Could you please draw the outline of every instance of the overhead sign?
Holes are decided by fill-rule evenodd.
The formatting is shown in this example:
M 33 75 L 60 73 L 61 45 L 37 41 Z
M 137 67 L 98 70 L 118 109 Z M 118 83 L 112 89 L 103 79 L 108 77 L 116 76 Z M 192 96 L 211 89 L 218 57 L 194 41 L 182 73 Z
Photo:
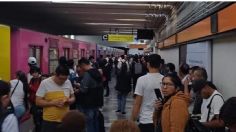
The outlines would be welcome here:
M 113 34 L 109 34 L 108 37 L 108 41 L 111 42 L 133 42 L 134 40 L 134 35 L 125 35 Z

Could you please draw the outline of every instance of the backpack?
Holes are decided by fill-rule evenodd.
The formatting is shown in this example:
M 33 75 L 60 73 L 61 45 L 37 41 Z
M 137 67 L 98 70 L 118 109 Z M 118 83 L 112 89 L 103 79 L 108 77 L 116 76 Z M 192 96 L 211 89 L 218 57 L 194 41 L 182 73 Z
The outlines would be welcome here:
M 135 75 L 140 74 L 142 73 L 142 64 L 140 63 L 135 63 L 134 66 L 134 74 L 137 74 Z

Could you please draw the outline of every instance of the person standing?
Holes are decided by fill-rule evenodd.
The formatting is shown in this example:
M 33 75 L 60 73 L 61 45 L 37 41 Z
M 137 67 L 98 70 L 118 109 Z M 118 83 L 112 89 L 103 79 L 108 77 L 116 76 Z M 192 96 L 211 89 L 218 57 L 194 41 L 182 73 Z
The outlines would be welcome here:
M 17 119 L 13 112 L 14 111 L 9 110 L 8 108 L 10 104 L 10 86 L 7 82 L 0 80 L 0 131 L 3 132 L 19 132 L 19 127 Z
M 103 83 L 101 74 L 97 69 L 92 67 L 88 59 L 83 58 L 78 61 L 79 68 L 80 66 L 80 70 L 83 74 L 83 77 L 80 84 L 79 89 L 78 96 L 77 94 L 78 100 L 78 110 L 84 114 L 86 118 L 86 132 L 99 132 L 99 107 L 102 107 L 103 105 Z
M 122 114 L 126 114 L 125 110 L 126 100 L 128 94 L 131 90 L 131 77 L 129 64 L 126 57 L 123 55 L 122 54 L 121 59 L 118 63 L 118 67 L 117 82 L 115 88 L 118 92 L 117 99 L 118 97 L 118 108 L 116 112 L 121 112 Z
M 163 75 L 160 74 L 159 71 L 161 57 L 159 56 L 161 55 L 153 54 L 149 56 L 147 60 L 148 74 L 145 75 L 140 77 L 137 81 L 135 92 L 136 97 L 135 98 L 132 112 L 131 119 L 131 120 L 136 121 L 138 118 L 139 115 L 139 127 L 141 131 L 142 132 L 154 132 L 153 115 L 152 117 L 154 110 L 154 105 L 155 101 L 157 98 L 155 94 L 154 89 L 160 89 L 160 82 L 162 81 Z
M 69 105 L 73 103 L 75 99 L 73 88 L 71 83 L 68 79 L 69 74 L 69 70 L 67 66 L 63 65 L 59 65 L 56 69 L 56 74 L 53 76 L 49 78 L 42 81 L 36 93 L 36 105 L 43 108 L 43 115 L 42 132 L 52 132 L 56 130 L 57 125 L 59 125 L 65 113 L 69 111 Z
M 40 76 L 40 68 L 36 67 L 32 68 L 31 67 L 30 74 L 34 77 L 30 80 L 29 87 L 29 101 L 31 105 L 31 109 L 30 111 L 33 116 L 33 119 L 35 127 L 35 132 L 39 132 L 41 131 L 42 121 L 42 108 L 35 105 L 37 104 L 35 103 L 36 97 L 36 93 L 42 80 L 42 76 Z

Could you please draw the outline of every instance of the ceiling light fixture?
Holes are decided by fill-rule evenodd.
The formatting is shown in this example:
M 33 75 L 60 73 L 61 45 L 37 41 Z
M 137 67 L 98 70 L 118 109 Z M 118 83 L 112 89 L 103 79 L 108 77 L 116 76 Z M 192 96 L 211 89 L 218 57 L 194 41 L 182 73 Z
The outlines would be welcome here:
M 114 26 L 118 26 L 116 25 L 121 26 L 131 26 L 135 24 L 125 24 L 121 23 L 123 24 L 119 23 L 84 23 L 87 25 L 100 25 L 107 26 L 105 25 Z
M 116 19 L 114 20 L 123 21 L 137 21 L 142 22 L 149 21 L 151 20 L 141 19 Z
M 146 3 L 141 3 L 141 2 L 139 3 L 135 2 L 137 3 L 127 2 L 99 2 L 98 0 L 98 2 L 78 1 L 72 1 L 74 0 L 70 1 L 56 0 L 52 0 L 52 2 L 57 3 L 62 3 L 75 4 L 79 4 L 83 5 L 81 4 L 88 5 L 109 5 L 113 6 L 111 5 L 116 6 L 140 6 L 144 7 L 142 6 L 151 7 L 149 6 L 158 7 L 162 7 L 163 5 L 164 4 L 154 3 L 150 4 Z M 165 4 L 165 7 L 172 7 L 172 5 L 169 5 Z

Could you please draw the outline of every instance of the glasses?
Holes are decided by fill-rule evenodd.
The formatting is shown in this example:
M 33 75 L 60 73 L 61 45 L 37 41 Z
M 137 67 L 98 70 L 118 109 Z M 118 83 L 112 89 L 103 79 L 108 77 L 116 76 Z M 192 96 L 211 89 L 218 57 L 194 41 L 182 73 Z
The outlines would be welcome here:
M 175 85 L 171 83 L 166 83 L 162 82 L 160 83 L 161 87 L 165 87 L 165 86 L 169 87 L 173 87 Z

